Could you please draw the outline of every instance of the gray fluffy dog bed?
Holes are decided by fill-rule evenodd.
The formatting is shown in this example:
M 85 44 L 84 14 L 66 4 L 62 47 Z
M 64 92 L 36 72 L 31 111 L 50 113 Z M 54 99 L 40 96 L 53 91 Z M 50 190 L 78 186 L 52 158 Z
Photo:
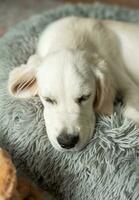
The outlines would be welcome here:
M 25 62 L 34 51 L 38 36 L 45 27 L 51 22 L 61 17 L 69 15 L 79 15 L 88 17 L 105 18 L 135 22 L 139 23 L 139 11 L 130 10 L 113 6 L 105 6 L 98 3 L 93 5 L 82 5 L 74 6 L 68 5 L 53 11 L 48 12 L 30 19 L 19 24 L 3 37 L 0 41 L 0 145 L 9 150 L 12 155 L 17 166 L 25 170 L 31 176 L 45 189 L 51 190 L 56 196 L 58 200 L 139 200 L 139 131 L 135 129 L 133 124 L 122 118 L 122 107 L 117 104 L 115 114 L 111 117 L 99 116 L 97 120 L 95 135 L 91 142 L 82 152 L 74 153 L 62 153 L 54 150 L 47 138 L 47 134 L 45 128 L 42 113 L 42 105 L 37 97 L 27 101 L 13 98 L 8 95 L 7 87 L 8 73 L 16 66 Z

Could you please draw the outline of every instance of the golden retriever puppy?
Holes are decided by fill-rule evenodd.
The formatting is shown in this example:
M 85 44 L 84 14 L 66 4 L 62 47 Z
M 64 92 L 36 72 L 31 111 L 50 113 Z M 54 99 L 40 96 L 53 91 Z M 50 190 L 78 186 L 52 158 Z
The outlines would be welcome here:
M 44 193 L 34 185 L 27 179 L 23 177 L 17 177 L 16 170 L 14 165 L 9 154 L 4 150 L 2 149 L 0 149 L 0 200 L 45 200 L 44 197 Z
M 66 17 L 51 24 L 45 29 L 39 39 L 35 55 L 31 56 L 27 63 L 14 69 L 10 74 L 8 86 L 11 94 L 18 98 L 30 98 L 36 95 L 39 96 L 44 106 L 44 117 L 48 136 L 52 144 L 57 150 L 64 151 L 74 151 L 81 150 L 89 141 L 93 135 L 95 123 L 95 112 L 111 115 L 113 112 L 113 102 L 118 91 L 122 95 L 124 104 L 124 110 L 123 115 L 132 120 L 138 125 L 139 123 L 139 26 L 134 24 L 104 20 L 97 20 L 89 18 L 75 17 Z

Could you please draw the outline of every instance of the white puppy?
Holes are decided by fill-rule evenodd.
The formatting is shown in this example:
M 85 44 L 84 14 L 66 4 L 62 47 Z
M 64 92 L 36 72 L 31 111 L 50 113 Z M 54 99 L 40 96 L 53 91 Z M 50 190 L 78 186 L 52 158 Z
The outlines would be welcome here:
M 103 21 L 86 18 L 72 17 L 67 17 L 53 23 L 46 28 L 40 38 L 37 47 L 36 54 L 31 57 L 27 64 L 14 69 L 10 74 L 9 83 L 9 90 L 12 95 L 19 98 L 29 98 L 35 95 L 39 95 L 44 107 L 44 115 L 48 136 L 53 146 L 59 150 L 71 150 L 73 151 L 82 149 L 92 137 L 95 124 L 95 112 L 97 112 L 110 115 L 113 111 L 113 104 L 115 96 L 119 91 L 123 97 L 124 105 L 124 116 L 135 121 L 139 125 L 139 28 L 137 25 L 119 22 L 109 21 Z

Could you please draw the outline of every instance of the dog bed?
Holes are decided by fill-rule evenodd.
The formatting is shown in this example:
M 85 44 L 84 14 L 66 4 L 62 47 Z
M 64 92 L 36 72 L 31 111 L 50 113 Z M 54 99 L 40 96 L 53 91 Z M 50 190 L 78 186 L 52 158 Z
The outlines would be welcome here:
M 26 62 L 28 58 L 35 50 L 36 43 L 39 35 L 44 28 L 50 23 L 58 18 L 70 15 L 79 15 L 87 17 L 91 17 L 120 20 L 134 22 L 139 22 L 139 11 L 130 10 L 114 6 L 108 6 L 100 4 L 84 5 L 68 5 L 46 13 L 34 17 L 19 24 L 5 35 L 0 41 L 0 145 L 5 148 L 11 153 L 18 168 L 25 170 L 37 183 L 45 189 L 50 191 L 55 195 L 58 200 L 139 200 L 139 131 L 135 128 L 133 123 L 127 120 L 122 118 L 122 108 L 120 104 L 115 105 L 115 114 L 110 117 L 102 116 L 98 116 L 96 125 L 95 134 L 87 147 L 83 151 L 74 153 L 62 153 L 57 151 L 53 148 L 48 140 L 42 113 L 42 106 L 37 96 L 31 100 L 20 100 L 9 96 L 7 89 L 7 82 L 9 73 L 14 67 Z

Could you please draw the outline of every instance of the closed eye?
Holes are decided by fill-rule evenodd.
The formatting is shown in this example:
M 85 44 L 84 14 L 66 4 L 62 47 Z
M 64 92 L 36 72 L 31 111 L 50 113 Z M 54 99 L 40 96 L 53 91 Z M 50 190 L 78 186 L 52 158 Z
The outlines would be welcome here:
M 57 101 L 48 97 L 43 98 L 45 99 L 45 101 L 51 104 L 57 104 Z
M 77 98 L 76 98 L 75 102 L 79 104 L 81 104 L 83 102 L 87 101 L 91 95 L 92 94 L 87 94 L 89 95 L 82 95 L 81 97 Z

